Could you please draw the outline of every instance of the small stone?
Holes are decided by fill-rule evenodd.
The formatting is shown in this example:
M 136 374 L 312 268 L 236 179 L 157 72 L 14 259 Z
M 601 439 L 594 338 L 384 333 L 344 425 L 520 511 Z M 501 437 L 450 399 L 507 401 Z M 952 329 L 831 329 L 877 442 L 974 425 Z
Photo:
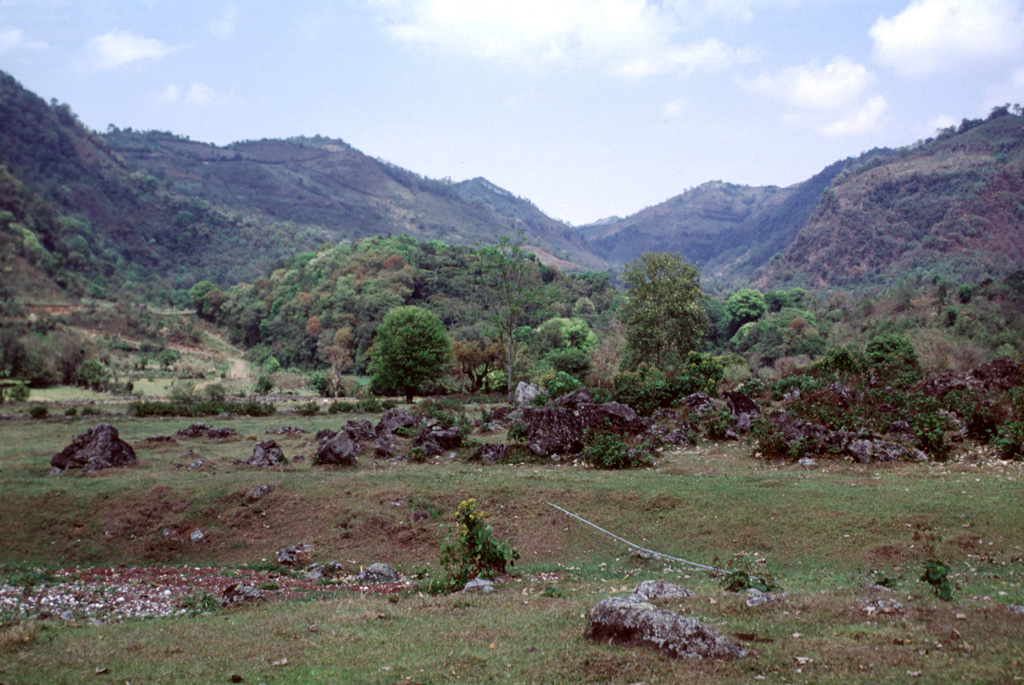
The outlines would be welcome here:
M 483 594 L 487 594 L 493 592 L 494 589 L 492 581 L 478 577 L 467 582 L 462 591 L 465 592 L 479 592 Z
M 199 542 L 204 539 L 205 535 L 201 530 L 197 528 L 197 529 L 192 532 L 190 536 L 190 540 L 195 543 Z
M 357 576 L 357 581 L 362 583 L 391 582 L 399 580 L 398 574 L 390 565 L 382 563 L 374 563 L 362 570 Z

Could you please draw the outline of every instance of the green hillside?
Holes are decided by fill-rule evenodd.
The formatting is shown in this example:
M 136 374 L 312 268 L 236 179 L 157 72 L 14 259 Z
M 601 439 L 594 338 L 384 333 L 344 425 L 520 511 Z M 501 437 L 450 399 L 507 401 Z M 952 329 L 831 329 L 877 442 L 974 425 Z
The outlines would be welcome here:
M 0 210 L 0 258 L 4 266 L 2 286 L 7 294 L 36 298 L 47 294 L 71 298 L 129 293 L 133 297 L 166 298 L 169 291 L 183 292 L 203 277 L 225 284 L 257 276 L 277 259 L 320 244 L 329 238 L 323 230 L 272 218 L 248 216 L 216 207 L 204 200 L 168 191 L 167 186 L 129 163 L 96 134 L 82 125 L 67 104 L 47 103 L 24 88 L 13 78 L 0 72 Z
M 522 231 L 530 243 L 540 248 L 540 256 L 563 260 L 562 265 L 574 270 L 604 268 L 605 262 L 594 255 L 575 230 L 542 214 L 534 205 L 480 178 L 461 183 L 430 179 L 366 155 L 340 140 L 318 136 L 241 142 L 222 147 L 193 141 L 167 133 L 111 129 L 103 139 L 132 165 L 155 177 L 170 191 L 203 200 L 217 206 L 270 219 L 280 218 L 325 230 L 332 242 L 389 234 L 409 235 L 419 240 L 441 240 L 454 244 L 487 244 Z

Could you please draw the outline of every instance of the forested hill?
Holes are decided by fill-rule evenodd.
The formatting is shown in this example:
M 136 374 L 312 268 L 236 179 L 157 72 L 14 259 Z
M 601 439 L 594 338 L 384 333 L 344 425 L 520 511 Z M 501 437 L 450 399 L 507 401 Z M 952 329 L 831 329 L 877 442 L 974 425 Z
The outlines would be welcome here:
M 187 303 L 187 290 L 199 280 L 210 280 L 222 287 L 256 278 L 274 264 L 327 243 L 370 235 L 396 233 L 460 244 L 493 244 L 503 235 L 523 233 L 527 247 L 545 262 L 570 270 L 606 268 L 607 263 L 593 254 L 577 231 L 542 214 L 534 205 L 481 179 L 458 184 L 431 180 L 364 155 L 340 141 L 317 137 L 240 143 L 222 149 L 165 133 L 112 129 L 102 136 L 80 124 L 70 105 L 43 100 L 0 71 L 0 296 L 53 300 L 130 293 L 132 297 L 169 298 L 179 304 Z
M 160 296 L 175 289 L 183 296 L 194 282 L 206 278 L 224 284 L 254 278 L 277 260 L 323 243 L 329 237 L 323 229 L 297 226 L 284 220 L 240 215 L 195 198 L 171 192 L 154 177 L 138 169 L 107 145 L 103 138 L 82 125 L 68 105 L 43 100 L 0 71 L 0 288 L 4 297 L 21 296 L 31 299 L 74 299 L 83 295 L 104 296 L 130 293 L 131 297 Z
M 1024 121 L 1019 106 L 995 108 L 986 120 L 966 120 L 922 144 L 868 157 L 864 162 L 839 174 L 823 193 L 811 217 L 786 249 L 755 276 L 759 287 L 795 285 L 813 288 L 858 288 L 890 285 L 907 276 L 941 277 L 952 282 L 970 282 L 1003 277 L 1024 265 Z
M 112 129 L 103 136 L 108 145 L 135 166 L 156 177 L 168 190 L 236 210 L 323 228 L 333 241 L 399 233 L 421 240 L 440 240 L 457 245 L 492 244 L 501 236 L 511 236 L 521 231 L 533 251 L 544 261 L 572 270 L 607 268 L 607 262 L 596 256 L 574 228 L 549 218 L 529 202 L 482 179 L 459 183 L 430 179 L 366 155 L 340 140 L 318 136 L 241 142 L 222 147 L 193 141 L 168 133 Z
M 1002 278 L 1020 266 L 1024 257 L 1024 121 L 1019 106 L 995 108 L 987 119 L 968 120 L 938 133 L 937 137 L 901 149 L 878 149 L 835 163 L 805 182 L 787 188 L 743 186 L 720 182 L 707 183 L 629 217 L 580 227 L 600 255 L 623 262 L 651 250 L 677 252 L 702 268 L 706 283 L 729 290 L 754 283 L 763 289 L 786 287 L 863 289 L 890 286 L 905 275 L 938 276 L 956 281 L 976 281 L 987 276 Z

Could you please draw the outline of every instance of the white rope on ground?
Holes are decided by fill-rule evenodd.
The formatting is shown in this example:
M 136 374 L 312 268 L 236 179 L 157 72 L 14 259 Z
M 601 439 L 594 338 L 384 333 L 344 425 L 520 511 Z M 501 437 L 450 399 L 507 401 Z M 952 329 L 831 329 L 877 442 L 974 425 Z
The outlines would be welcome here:
M 586 524 L 615 539 L 620 541 L 633 548 L 652 555 L 711 571 L 722 573 L 728 575 L 729 571 L 687 560 L 644 548 L 602 528 L 591 522 L 563 508 L 549 502 L 544 503 L 579 521 Z M 757 579 L 750 575 L 750 579 Z

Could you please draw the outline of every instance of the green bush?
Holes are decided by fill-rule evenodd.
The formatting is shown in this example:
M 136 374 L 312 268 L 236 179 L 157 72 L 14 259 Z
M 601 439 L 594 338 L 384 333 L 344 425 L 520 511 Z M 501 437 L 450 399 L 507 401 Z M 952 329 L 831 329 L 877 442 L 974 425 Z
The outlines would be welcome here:
M 649 449 L 649 445 L 642 443 L 630 446 L 622 436 L 616 433 L 602 430 L 589 432 L 585 437 L 585 446 L 581 455 L 586 462 L 597 468 L 615 470 L 647 467 L 652 465 L 653 461 Z
M 492 527 L 486 523 L 486 514 L 476 508 L 477 502 L 474 497 L 460 503 L 456 512 L 457 534 L 453 540 L 450 534 L 441 547 L 441 563 L 446 569 L 449 588 L 458 589 L 474 577 L 492 577 L 498 573 L 504 573 L 519 557 L 519 552 L 507 542 L 499 542 L 494 539 Z
M 356 404 L 356 411 L 363 413 L 376 413 L 384 411 L 382 404 L 379 400 L 373 397 L 369 397 L 358 400 Z
M 545 389 L 549 392 L 552 397 L 559 397 L 584 386 L 577 378 L 564 371 L 559 370 L 554 372 L 551 376 L 545 379 L 543 383 Z
M 42 419 L 48 417 L 48 408 L 44 405 L 33 405 L 29 410 L 29 415 L 34 419 Z
M 327 410 L 329 414 L 348 413 L 356 412 L 356 403 L 348 401 L 336 400 L 330 403 Z
M 269 374 L 264 372 L 258 377 L 253 389 L 253 393 L 260 395 L 266 395 L 270 393 L 274 386 L 273 380 Z
M 869 366 L 882 376 L 893 381 L 901 381 L 908 384 L 918 380 L 920 376 L 920 367 L 918 358 L 913 346 L 906 338 L 893 334 L 887 334 L 874 337 L 865 347 L 865 355 Z
M 312 400 L 307 402 L 298 404 L 295 409 L 295 412 L 302 416 L 309 417 L 319 413 L 320 405 L 314 400 Z
M 234 402 L 203 400 L 182 403 L 153 401 L 137 401 L 129 404 L 129 413 L 139 417 L 154 416 L 178 416 L 189 417 L 212 416 L 224 413 L 231 413 L 256 417 L 273 415 L 276 411 L 276 407 L 271 403 L 262 403 L 254 401 Z M 86 414 L 88 408 L 84 408 L 82 414 Z
M 515 422 L 509 426 L 507 433 L 508 439 L 518 443 L 523 443 L 527 440 L 528 433 L 526 425 L 520 422 Z
M 934 593 L 941 599 L 948 601 L 952 600 L 952 592 L 953 588 L 949 576 L 951 569 L 948 565 L 941 561 L 936 559 L 932 559 L 926 562 L 924 572 L 920 579 L 922 581 L 928 582 L 932 587 Z
M 331 380 L 328 374 L 323 371 L 314 371 L 309 376 L 307 381 L 309 388 L 322 397 L 329 397 L 333 396 L 333 392 Z
M 73 375 L 73 379 L 76 385 L 89 388 L 95 390 L 101 390 L 104 386 L 107 380 L 108 374 L 106 369 L 100 361 L 93 359 L 89 359 L 84 361 L 77 366 Z
M 676 376 L 667 377 L 657 368 L 641 364 L 632 372 L 628 371 L 617 374 L 612 381 L 612 399 L 628 405 L 642 415 L 649 416 L 660 408 L 673 406 L 682 397 L 698 392 L 717 395 L 718 387 L 724 376 L 724 366 L 709 354 L 690 351 Z
M 28 400 L 30 395 L 30 388 L 23 382 L 19 381 L 8 389 L 10 400 L 24 402 Z

